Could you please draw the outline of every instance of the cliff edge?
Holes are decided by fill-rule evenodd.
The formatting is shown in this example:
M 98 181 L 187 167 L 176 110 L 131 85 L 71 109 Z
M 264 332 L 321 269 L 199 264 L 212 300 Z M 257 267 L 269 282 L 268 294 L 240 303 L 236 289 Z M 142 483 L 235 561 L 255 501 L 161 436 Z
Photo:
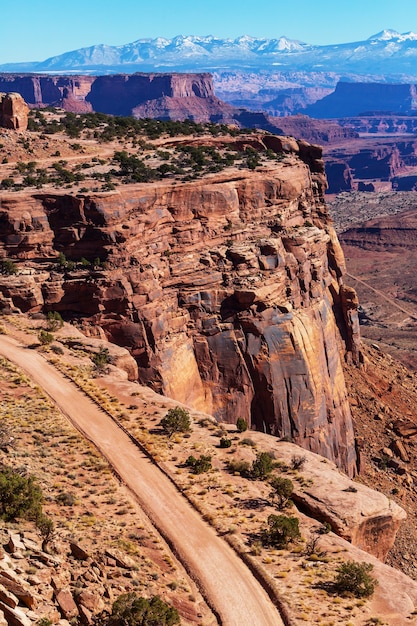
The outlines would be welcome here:
M 354 292 L 343 286 L 344 259 L 324 202 L 326 183 L 320 148 L 289 138 L 257 133 L 239 137 L 235 141 L 258 152 L 268 150 L 278 156 L 254 170 L 233 167 L 187 182 L 165 180 L 127 185 L 117 191 L 71 195 L 55 192 L 1 192 L 0 253 L 5 257 L 19 259 L 19 274 L 0 278 L 3 307 L 16 307 L 24 311 L 59 311 L 78 322 L 86 332 L 107 337 L 111 341 L 128 348 L 138 363 L 139 380 L 172 398 L 213 415 L 220 421 L 232 423 L 243 417 L 251 427 L 289 440 L 331 459 L 352 476 L 356 470 L 354 436 L 342 369 L 342 358 L 359 361 L 357 303 Z M 73 260 L 101 258 L 107 267 L 60 266 L 56 262 L 58 251 Z

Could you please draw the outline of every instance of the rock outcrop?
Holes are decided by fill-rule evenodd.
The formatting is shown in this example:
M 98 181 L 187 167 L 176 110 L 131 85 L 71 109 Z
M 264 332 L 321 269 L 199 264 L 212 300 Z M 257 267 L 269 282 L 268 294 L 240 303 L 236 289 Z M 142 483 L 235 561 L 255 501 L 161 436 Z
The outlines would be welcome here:
M 14 130 L 25 131 L 28 123 L 28 115 L 29 109 L 26 103 L 20 94 L 11 92 L 13 93 L 0 93 L 0 127 Z
M 400 506 L 382 494 L 359 483 L 353 483 L 345 476 L 336 470 L 335 466 L 316 455 L 307 452 L 300 457 L 300 450 L 292 444 L 281 442 L 277 445 L 278 457 L 290 466 L 294 458 L 303 459 L 301 471 L 305 480 L 303 486 L 295 485 L 292 497 L 301 511 L 324 523 L 328 523 L 334 532 L 362 550 L 384 561 L 393 545 L 399 527 L 406 518 L 406 513 Z
M 108 269 L 58 272 L 45 264 L 43 271 L 1 278 L 0 291 L 6 301 L 26 311 L 55 310 L 83 320 L 83 327 L 93 333 L 100 329 L 111 341 L 128 348 L 138 363 L 139 380 L 172 397 L 233 424 L 241 416 L 254 428 L 291 440 L 336 462 L 351 475 L 355 473 L 354 437 L 341 364 L 341 349 L 358 361 L 357 340 L 358 321 L 352 298 L 342 298 L 343 256 L 323 199 L 326 184 L 320 148 L 286 137 L 252 134 L 237 141 L 282 153 L 282 162 L 272 161 L 257 171 L 229 169 L 194 182 L 139 184 L 116 192 L 75 196 L 53 193 L 1 194 L 0 251 L 6 257 L 53 260 L 59 251 L 73 259 L 101 257 Z M 349 311 L 342 310 L 348 301 Z

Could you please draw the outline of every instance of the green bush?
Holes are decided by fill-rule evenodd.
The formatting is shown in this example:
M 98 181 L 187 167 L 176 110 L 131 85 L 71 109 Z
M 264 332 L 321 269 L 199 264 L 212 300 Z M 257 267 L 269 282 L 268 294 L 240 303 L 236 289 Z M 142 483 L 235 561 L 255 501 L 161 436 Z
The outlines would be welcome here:
M 55 331 L 62 327 L 64 323 L 62 317 L 59 312 L 55 311 L 49 311 L 47 315 L 48 327 L 49 331 Z
M 165 417 L 161 420 L 160 424 L 165 433 L 171 436 L 175 433 L 180 432 L 190 432 L 191 420 L 188 411 L 180 407 L 174 407 L 176 408 L 169 409 Z
M 226 437 L 222 437 L 220 440 L 220 448 L 230 448 L 232 445 L 232 440 Z
M 238 418 L 236 423 L 236 427 L 238 431 L 238 432 L 242 433 L 246 431 L 248 428 L 248 426 L 246 420 L 243 418 Z
M 256 460 L 252 462 L 252 467 L 250 473 L 251 478 L 256 479 L 263 479 L 267 478 L 273 469 L 273 460 L 270 454 L 265 452 L 260 452 L 257 456 Z
M 195 474 L 199 474 L 204 473 L 208 471 L 212 468 L 211 460 L 211 456 L 207 455 L 201 455 L 199 459 L 197 459 L 193 456 L 189 456 L 185 461 L 185 465 L 192 468 L 192 469 Z
M 173 626 L 180 623 L 180 618 L 177 610 L 166 603 L 158 596 L 155 596 L 150 599 L 138 596 L 133 592 L 121 595 L 113 604 L 110 623 L 115 626 Z
M 9 467 L 3 466 L 0 470 L 0 517 L 6 521 L 10 521 L 20 517 L 21 518 L 31 519 L 36 521 L 40 516 L 42 512 L 42 492 L 33 476 L 25 477 Z
M 38 339 L 41 344 L 43 345 L 47 345 L 51 343 L 54 339 L 53 335 L 45 330 L 41 330 L 38 335 Z
M 98 370 L 102 370 L 107 364 L 111 363 L 111 357 L 108 348 L 102 346 L 97 353 L 92 356 L 91 359 Z
M 17 273 L 17 268 L 14 262 L 8 259 L 6 259 L 1 262 L 0 271 L 0 273 L 4 275 L 13 275 Z
M 271 496 L 278 499 L 278 508 L 284 508 L 286 505 L 293 492 L 294 487 L 292 482 L 290 479 L 276 476 L 271 479 L 270 483 L 273 490 Z
M 285 547 L 291 542 L 300 538 L 299 521 L 297 517 L 290 517 L 283 515 L 278 515 L 271 514 L 267 519 L 268 526 L 262 530 L 261 535 L 262 544 L 280 548 Z
M 334 583 L 334 589 L 339 593 L 352 595 L 358 598 L 364 598 L 369 597 L 374 593 L 375 587 L 379 582 L 369 574 L 373 569 L 373 565 L 369 563 L 358 563 L 351 561 L 343 562 L 338 568 L 336 577 Z

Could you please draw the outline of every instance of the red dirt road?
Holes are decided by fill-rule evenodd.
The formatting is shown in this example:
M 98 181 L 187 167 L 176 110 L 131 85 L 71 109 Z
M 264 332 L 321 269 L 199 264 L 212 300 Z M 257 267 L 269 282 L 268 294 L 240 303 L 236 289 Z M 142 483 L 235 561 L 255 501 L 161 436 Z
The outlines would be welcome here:
M 204 596 L 219 618 L 219 623 L 225 626 L 280 626 L 284 624 L 278 612 L 265 591 L 239 557 L 200 516 L 181 495 L 170 481 L 129 438 L 106 413 L 102 411 L 75 386 L 62 375 L 40 355 L 32 350 L 21 346 L 10 337 L 0 336 L 0 354 L 14 363 L 48 394 L 63 413 L 79 431 L 95 445 L 134 494 L 143 509 L 160 532 L 173 546 L 178 557 L 198 584 Z

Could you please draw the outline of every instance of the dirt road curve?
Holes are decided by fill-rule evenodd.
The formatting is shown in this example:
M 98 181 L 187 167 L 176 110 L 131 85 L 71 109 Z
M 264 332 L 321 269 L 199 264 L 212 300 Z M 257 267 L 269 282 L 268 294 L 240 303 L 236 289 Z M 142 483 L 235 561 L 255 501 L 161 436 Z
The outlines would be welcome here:
M 64 414 L 87 438 L 93 442 L 136 496 L 140 504 L 155 525 L 175 547 L 177 554 L 199 585 L 206 599 L 219 616 L 220 623 L 225 626 L 283 626 L 281 617 L 264 590 L 244 564 L 233 551 L 198 514 L 179 493 L 166 476 L 132 443 L 128 437 L 112 420 L 40 355 L 33 350 L 20 346 L 11 337 L 0 336 L 0 353 L 18 366 L 49 395 Z

